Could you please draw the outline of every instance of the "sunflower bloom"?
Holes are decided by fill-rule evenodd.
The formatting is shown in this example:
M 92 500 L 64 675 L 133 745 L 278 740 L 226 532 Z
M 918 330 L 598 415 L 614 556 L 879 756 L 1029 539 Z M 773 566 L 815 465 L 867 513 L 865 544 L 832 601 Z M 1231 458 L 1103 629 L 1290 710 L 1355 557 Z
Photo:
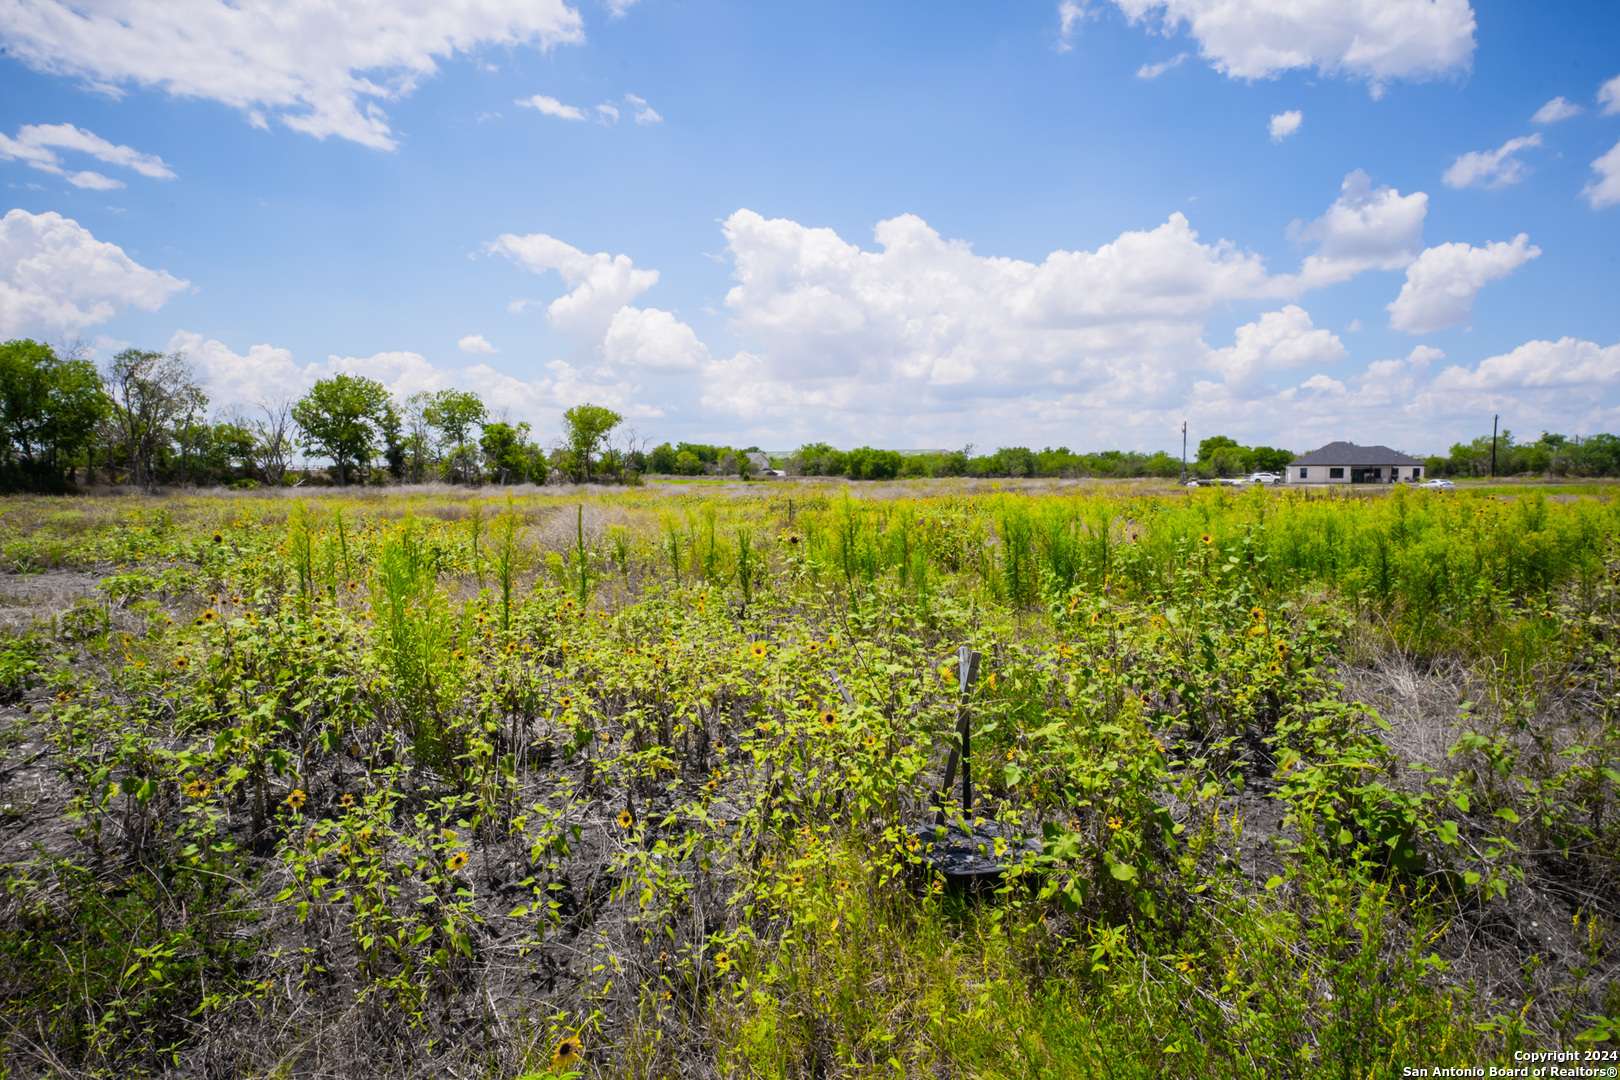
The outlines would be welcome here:
M 635 819 L 631 811 L 628 809 L 621 810 L 616 819 L 618 826 L 623 830 L 628 830 L 633 826 Z
M 582 1042 L 577 1035 L 568 1035 L 560 1040 L 555 1047 L 550 1066 L 551 1070 L 568 1069 L 578 1064 L 582 1058 L 583 1050 Z
M 294 788 L 289 793 L 284 800 L 286 805 L 290 808 L 295 811 L 301 810 L 307 800 L 307 794 L 302 788 Z
M 470 857 L 465 850 L 457 850 L 449 856 L 446 866 L 451 873 L 459 872 L 468 862 Z

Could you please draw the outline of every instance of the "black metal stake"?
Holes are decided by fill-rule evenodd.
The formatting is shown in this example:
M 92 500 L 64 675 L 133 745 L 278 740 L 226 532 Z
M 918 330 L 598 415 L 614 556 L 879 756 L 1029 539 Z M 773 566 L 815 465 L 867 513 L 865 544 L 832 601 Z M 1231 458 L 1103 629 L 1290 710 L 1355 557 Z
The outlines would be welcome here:
M 945 820 L 945 799 L 953 785 L 959 759 L 963 770 L 961 800 L 964 817 L 970 812 L 972 803 L 970 719 L 966 705 L 967 694 L 978 673 L 981 654 L 965 645 L 960 647 L 958 655 L 959 698 L 957 705 L 957 744 L 951 748 L 943 785 L 935 800 L 938 806 L 935 825 L 943 825 Z

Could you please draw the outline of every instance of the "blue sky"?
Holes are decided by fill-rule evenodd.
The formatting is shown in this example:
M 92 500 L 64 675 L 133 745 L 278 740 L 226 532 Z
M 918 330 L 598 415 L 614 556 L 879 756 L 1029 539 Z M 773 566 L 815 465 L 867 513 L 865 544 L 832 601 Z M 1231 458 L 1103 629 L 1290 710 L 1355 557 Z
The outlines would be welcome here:
M 725 5 L 687 0 L 464 0 L 354 5 L 300 0 L 170 5 L 152 0 L 15 0 L 0 11 L 0 335 L 80 343 L 102 359 L 127 344 L 186 352 L 222 413 L 292 396 L 336 369 L 376 376 L 397 393 L 464 385 L 549 440 L 563 408 L 587 399 L 617 406 L 641 436 L 788 447 L 816 438 L 842 445 L 1174 448 L 1180 426 L 1300 449 L 1337 437 L 1431 451 L 1488 429 L 1494 411 L 1517 433 L 1620 431 L 1620 5 L 1439 0 L 1106 0 L 1004 4 Z

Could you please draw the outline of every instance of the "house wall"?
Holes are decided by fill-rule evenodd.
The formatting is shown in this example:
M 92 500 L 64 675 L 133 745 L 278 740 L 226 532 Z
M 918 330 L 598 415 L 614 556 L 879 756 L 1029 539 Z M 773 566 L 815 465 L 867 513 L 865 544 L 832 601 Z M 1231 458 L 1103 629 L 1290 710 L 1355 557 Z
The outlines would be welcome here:
M 1303 466 L 1291 464 L 1286 470 L 1285 481 L 1290 484 L 1313 485 L 1350 484 L 1354 473 L 1368 467 L 1360 466 L 1329 466 L 1315 465 Z M 1394 479 L 1407 482 L 1424 479 L 1424 466 L 1385 466 L 1376 468 L 1377 482 L 1386 483 Z M 1331 474 L 1337 469 L 1342 475 L 1336 477 Z M 1301 469 L 1307 470 L 1307 476 L 1300 476 Z

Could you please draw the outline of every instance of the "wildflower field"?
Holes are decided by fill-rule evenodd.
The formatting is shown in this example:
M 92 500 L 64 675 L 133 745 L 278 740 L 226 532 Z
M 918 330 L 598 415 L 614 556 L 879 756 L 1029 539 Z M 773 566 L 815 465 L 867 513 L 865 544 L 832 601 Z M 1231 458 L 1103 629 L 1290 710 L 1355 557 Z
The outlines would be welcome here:
M 781 1077 L 1400 1076 L 1402 1068 L 1513 1064 L 1516 1051 L 1620 1051 L 1620 504 L 1608 490 L 1335 493 L 1107 485 L 1012 491 L 947 483 L 868 490 L 808 482 L 501 493 L 460 490 L 5 499 L 0 518 L 0 1076 Z M 932 867 L 935 841 L 992 821 L 999 880 L 958 889 Z M 943 788 L 961 720 L 971 733 L 972 809 Z M 964 691 L 956 655 L 965 644 L 982 658 Z

